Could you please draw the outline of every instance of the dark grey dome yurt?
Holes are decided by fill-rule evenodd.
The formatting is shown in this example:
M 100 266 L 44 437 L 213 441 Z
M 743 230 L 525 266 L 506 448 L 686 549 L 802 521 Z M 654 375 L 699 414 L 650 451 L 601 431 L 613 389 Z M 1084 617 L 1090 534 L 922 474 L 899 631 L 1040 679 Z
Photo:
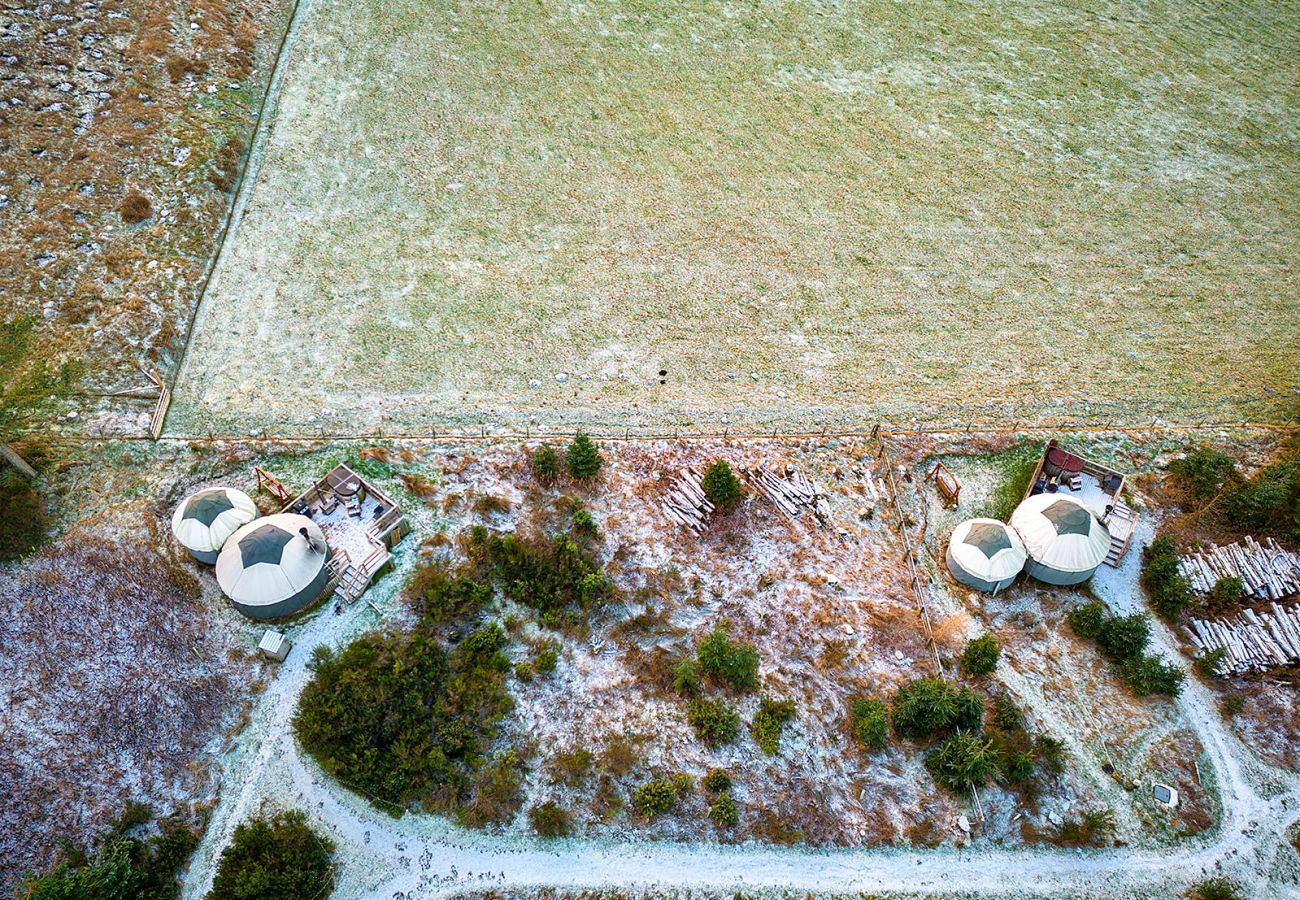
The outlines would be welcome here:
M 1008 525 L 993 519 L 979 518 L 963 522 L 956 527 L 949 541 L 946 556 L 947 566 L 954 578 L 966 585 L 985 591 L 994 592 L 1009 586 L 1024 567 L 1027 557 L 1025 549 L 1019 537 Z
M 216 562 L 216 577 L 221 588 L 238 610 L 255 619 L 274 619 L 292 615 L 307 607 L 320 597 L 327 583 L 329 551 L 320 528 L 306 516 L 283 513 L 266 517 L 244 526 L 227 541 Z
M 252 500 L 242 492 L 231 488 L 216 487 L 199 491 L 184 500 L 173 513 L 171 524 L 173 534 L 195 559 L 208 565 L 214 565 L 225 541 L 241 527 L 258 517 L 258 511 Z

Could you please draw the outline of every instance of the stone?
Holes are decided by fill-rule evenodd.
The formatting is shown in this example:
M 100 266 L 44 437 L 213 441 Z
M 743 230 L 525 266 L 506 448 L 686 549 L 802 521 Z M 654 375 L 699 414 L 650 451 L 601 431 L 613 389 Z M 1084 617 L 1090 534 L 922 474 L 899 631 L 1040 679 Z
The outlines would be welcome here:
M 971 823 L 968 816 L 962 813 L 957 820 L 958 827 L 965 833 L 969 834 L 971 829 Z

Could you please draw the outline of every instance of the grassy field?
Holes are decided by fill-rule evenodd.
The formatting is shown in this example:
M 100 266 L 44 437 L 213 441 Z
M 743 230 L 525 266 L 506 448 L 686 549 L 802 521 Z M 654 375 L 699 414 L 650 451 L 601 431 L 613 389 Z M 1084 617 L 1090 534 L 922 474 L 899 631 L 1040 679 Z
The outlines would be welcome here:
M 188 351 L 170 425 L 173 431 L 265 427 L 287 431 L 476 421 L 740 426 L 1033 420 L 1114 423 L 1286 418 L 1297 408 L 1300 226 L 1300 7 L 1295 3 L 1004 3 L 473 3 L 317 0 L 304 12 L 245 213 L 223 254 Z

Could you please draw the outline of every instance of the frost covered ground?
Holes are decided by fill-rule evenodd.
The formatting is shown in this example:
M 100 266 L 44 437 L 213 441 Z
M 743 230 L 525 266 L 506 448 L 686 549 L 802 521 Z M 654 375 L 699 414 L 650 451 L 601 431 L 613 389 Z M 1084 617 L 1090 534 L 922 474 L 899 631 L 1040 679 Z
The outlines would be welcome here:
M 177 394 L 175 432 L 403 433 L 481 421 L 608 424 L 617 428 L 811 426 L 866 422 L 1064 420 L 1089 424 L 1277 420 L 1293 413 L 1300 309 L 1291 262 L 1297 255 L 1297 74 L 1289 59 L 1300 29 L 1296 6 L 1269 2 L 1021 5 L 932 2 L 435 4 L 413 0 L 305 1 L 246 206 L 205 298 Z

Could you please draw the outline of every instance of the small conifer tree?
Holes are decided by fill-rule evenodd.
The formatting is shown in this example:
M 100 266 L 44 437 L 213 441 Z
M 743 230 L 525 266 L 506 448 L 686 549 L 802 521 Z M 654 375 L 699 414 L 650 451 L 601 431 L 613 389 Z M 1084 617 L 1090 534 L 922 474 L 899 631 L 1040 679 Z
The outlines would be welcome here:
M 736 507 L 743 496 L 743 490 L 727 461 L 719 459 L 714 461 L 705 472 L 701 485 L 707 497 L 721 512 L 728 512 Z
M 603 461 L 596 447 L 585 433 L 580 431 L 575 436 L 569 446 L 567 453 L 567 464 L 570 474 L 575 478 L 581 480 L 587 480 L 596 476 L 602 467 Z

